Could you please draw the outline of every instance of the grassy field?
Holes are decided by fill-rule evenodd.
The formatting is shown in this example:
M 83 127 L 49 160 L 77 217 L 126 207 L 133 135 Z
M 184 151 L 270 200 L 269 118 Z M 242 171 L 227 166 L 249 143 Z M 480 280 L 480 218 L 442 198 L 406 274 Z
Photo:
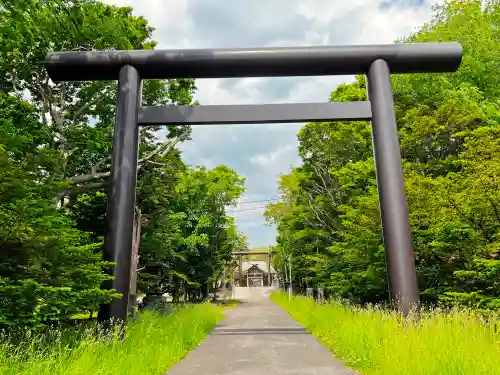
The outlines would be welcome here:
M 474 312 L 456 311 L 446 314 L 435 311 L 423 314 L 419 324 L 402 324 L 396 315 L 386 311 L 348 307 L 333 303 L 320 305 L 304 297 L 294 297 L 290 299 L 282 293 L 274 293 L 271 298 L 300 323 L 309 330 L 328 348 L 348 365 L 366 375 L 495 375 L 500 374 L 500 333 L 494 323 L 483 324 Z
M 207 303 L 195 305 L 189 305 L 169 315 L 162 315 L 152 312 L 145 312 L 127 327 L 125 340 L 115 338 L 103 339 L 97 332 L 97 323 L 86 324 L 84 328 L 59 329 L 49 334 L 32 334 L 25 332 L 23 343 L 15 345 L 5 343 L 5 338 L 0 340 L 0 374 L 5 375 L 123 375 L 127 374 L 134 375 L 162 375 L 174 364 L 180 360 L 194 347 L 201 342 L 223 316 L 225 307 Z

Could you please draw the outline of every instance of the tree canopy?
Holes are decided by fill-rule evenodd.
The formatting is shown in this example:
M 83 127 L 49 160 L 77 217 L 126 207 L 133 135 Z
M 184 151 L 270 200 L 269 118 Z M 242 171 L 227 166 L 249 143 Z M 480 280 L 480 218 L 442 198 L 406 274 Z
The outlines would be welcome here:
M 414 250 L 422 299 L 425 303 L 466 304 L 483 308 L 496 308 L 500 304 L 498 246 L 500 202 L 498 194 L 500 110 L 498 99 L 500 86 L 498 69 L 500 4 L 494 1 L 448 1 L 434 8 L 433 20 L 398 43 L 459 41 L 465 50 L 462 64 L 457 72 L 446 74 L 415 74 L 392 76 L 396 115 L 404 164 L 405 184 L 409 208 Z M 322 286 L 338 297 L 361 303 L 379 303 L 389 300 L 370 127 L 368 122 L 308 123 L 298 134 L 301 165 L 279 178 L 280 202 L 269 205 L 265 215 L 269 223 L 275 223 L 278 229 L 276 267 L 283 270 L 286 265 L 292 268 L 294 282 L 298 285 Z M 354 83 L 340 85 L 331 94 L 330 101 L 366 100 L 366 86 L 364 76 L 359 76 Z
M 110 264 L 102 260 L 102 245 L 105 234 L 106 195 L 116 98 L 116 81 L 52 83 L 42 65 L 48 51 L 78 50 L 153 49 L 157 44 L 152 38 L 153 29 L 144 18 L 133 15 L 131 8 L 111 6 L 92 0 L 0 0 L 0 195 L 0 328 L 24 325 L 41 325 L 67 319 L 77 313 L 90 313 L 117 296 L 113 290 L 100 290 L 101 283 L 109 277 L 102 270 Z M 244 190 L 244 180 L 224 164 L 210 170 L 186 165 L 176 145 L 190 138 L 190 126 L 168 126 L 161 134 L 158 127 L 141 129 L 136 216 L 136 245 L 139 249 L 132 272 L 141 294 L 171 293 L 176 298 L 190 287 L 194 298 L 206 297 L 208 288 L 230 259 L 230 253 L 246 241 L 225 209 L 240 197 Z M 143 87 L 143 105 L 173 104 L 196 105 L 192 98 L 197 86 L 189 79 L 145 81 Z

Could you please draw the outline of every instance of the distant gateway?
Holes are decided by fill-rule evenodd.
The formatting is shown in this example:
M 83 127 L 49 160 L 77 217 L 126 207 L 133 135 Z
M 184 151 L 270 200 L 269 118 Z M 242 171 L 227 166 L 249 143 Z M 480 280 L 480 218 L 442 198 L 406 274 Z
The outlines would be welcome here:
M 240 276 L 240 269 L 238 264 L 233 271 L 233 285 L 243 287 L 262 287 L 271 286 L 277 279 L 276 272 L 271 265 L 271 274 L 269 279 L 268 274 L 268 262 L 260 260 L 251 260 L 247 261 L 242 261 L 241 267 L 242 273 Z M 270 281 L 271 285 L 268 285 Z

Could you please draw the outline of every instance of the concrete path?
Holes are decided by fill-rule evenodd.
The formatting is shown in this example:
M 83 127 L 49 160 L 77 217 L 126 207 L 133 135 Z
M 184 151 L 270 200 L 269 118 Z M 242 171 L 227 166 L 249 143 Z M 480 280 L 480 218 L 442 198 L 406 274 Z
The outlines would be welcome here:
M 333 358 L 330 352 L 317 341 L 309 332 L 299 325 L 282 309 L 269 300 L 270 288 L 247 288 L 252 290 L 239 291 L 238 296 L 245 296 L 243 303 L 229 311 L 227 316 L 212 332 L 201 345 L 196 348 L 183 360 L 172 368 L 166 375 L 293 375 L 325 374 L 346 375 L 353 375 L 358 373 L 345 367 L 340 361 Z

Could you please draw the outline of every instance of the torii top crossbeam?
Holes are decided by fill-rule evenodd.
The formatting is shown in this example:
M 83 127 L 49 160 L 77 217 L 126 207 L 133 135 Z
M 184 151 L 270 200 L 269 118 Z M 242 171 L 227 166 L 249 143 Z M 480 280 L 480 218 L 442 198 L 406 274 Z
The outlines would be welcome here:
M 120 68 L 126 65 L 134 66 L 142 79 L 258 77 L 340 75 L 361 74 L 366 73 L 373 62 L 379 59 L 384 60 L 388 65 L 391 73 L 425 73 L 454 71 L 459 67 L 462 56 L 462 46 L 458 43 L 431 43 L 339 46 L 225 49 L 140 50 L 120 51 L 89 51 L 53 52 L 48 54 L 45 62 L 50 78 L 54 81 L 117 80 Z

